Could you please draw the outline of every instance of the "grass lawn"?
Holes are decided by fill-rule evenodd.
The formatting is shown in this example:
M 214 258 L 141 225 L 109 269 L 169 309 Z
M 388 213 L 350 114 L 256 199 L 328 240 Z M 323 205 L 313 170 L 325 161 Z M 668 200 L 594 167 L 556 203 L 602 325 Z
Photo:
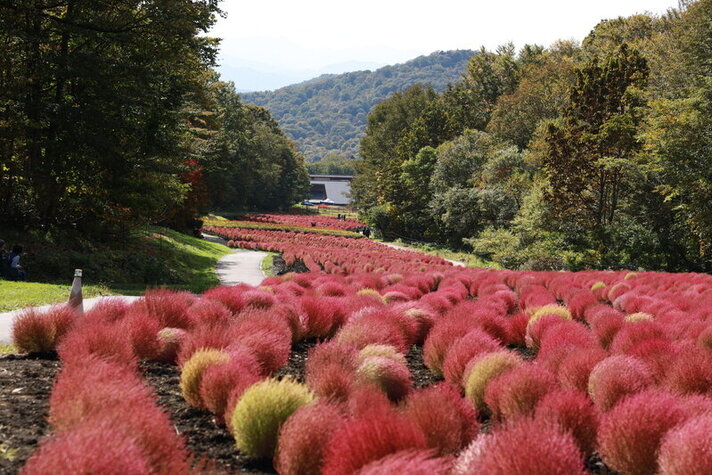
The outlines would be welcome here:
M 491 267 L 499 269 L 501 267 L 494 262 L 483 259 L 473 254 L 459 251 L 454 251 L 449 249 L 436 246 L 432 244 L 420 243 L 405 243 L 399 239 L 391 243 L 399 246 L 450 260 L 458 261 L 463 263 L 467 266 L 476 268 Z
M 263 259 L 261 264 L 261 268 L 266 277 L 271 277 L 276 275 L 274 268 L 274 257 L 280 254 L 276 253 L 268 253 L 268 255 Z
M 231 252 L 228 247 L 200 239 L 165 228 L 149 227 L 137 232 L 118 245 L 114 243 L 99 245 L 92 251 L 78 252 L 49 244 L 31 246 L 37 249 L 26 267 L 31 278 L 36 275 L 41 282 L 12 282 L 0 280 L 0 312 L 32 306 L 62 302 L 68 299 L 74 267 L 84 269 L 83 294 L 85 298 L 104 295 L 141 295 L 150 287 L 166 287 L 199 293 L 220 284 L 214 269 L 219 258 Z M 60 273 L 69 277 L 62 281 L 56 277 Z M 40 270 L 46 271 L 44 277 Z

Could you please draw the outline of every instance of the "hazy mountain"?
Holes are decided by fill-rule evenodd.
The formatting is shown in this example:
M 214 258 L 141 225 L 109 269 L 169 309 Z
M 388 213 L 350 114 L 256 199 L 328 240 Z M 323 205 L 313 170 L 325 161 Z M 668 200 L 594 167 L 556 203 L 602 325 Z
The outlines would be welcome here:
M 386 65 L 376 62 L 353 61 L 336 63 L 313 69 L 303 69 L 275 68 L 266 64 L 252 61 L 240 60 L 226 60 L 218 67 L 222 80 L 234 82 L 239 92 L 264 91 L 273 90 L 327 74 L 339 74 L 352 71 L 363 70 L 372 70 Z
M 331 153 L 338 153 L 348 157 L 358 155 L 359 141 L 364 132 L 367 115 L 373 106 L 394 92 L 405 89 L 416 83 L 429 84 L 440 92 L 450 83 L 458 81 L 465 70 L 468 60 L 475 52 L 468 50 L 437 52 L 411 60 L 406 63 L 383 67 L 374 71 L 358 71 L 335 75 L 331 73 L 272 91 L 242 94 L 243 102 L 266 107 L 279 123 L 281 127 L 299 146 L 309 160 L 318 160 Z M 248 89 L 244 85 L 236 84 L 239 89 Z

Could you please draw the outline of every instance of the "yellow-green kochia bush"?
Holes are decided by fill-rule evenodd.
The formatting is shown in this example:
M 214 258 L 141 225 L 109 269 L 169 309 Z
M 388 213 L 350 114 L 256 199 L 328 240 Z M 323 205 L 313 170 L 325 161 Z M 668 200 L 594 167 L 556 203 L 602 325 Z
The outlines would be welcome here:
M 230 359 L 229 354 L 223 351 L 215 349 L 200 349 L 194 353 L 182 368 L 180 380 L 180 387 L 185 400 L 190 404 L 199 407 L 203 407 L 203 403 L 200 395 L 200 384 L 205 370 L 212 365 L 225 363 Z
M 314 398 L 313 393 L 304 385 L 296 382 L 289 377 L 281 380 L 269 379 L 254 385 L 246 390 L 233 410 L 231 417 L 233 434 L 238 450 L 245 455 L 252 458 L 273 458 L 278 438 L 279 430 L 289 417 L 293 413 L 300 407 L 311 402 Z

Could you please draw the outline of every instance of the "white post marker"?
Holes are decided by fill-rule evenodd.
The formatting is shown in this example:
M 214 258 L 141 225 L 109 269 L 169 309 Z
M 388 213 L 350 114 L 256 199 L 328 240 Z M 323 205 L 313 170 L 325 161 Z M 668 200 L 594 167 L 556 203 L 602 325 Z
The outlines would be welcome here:
M 82 283 L 82 269 L 75 269 L 73 281 L 69 298 L 68 304 L 72 309 L 73 307 L 78 314 L 83 314 L 83 306 Z

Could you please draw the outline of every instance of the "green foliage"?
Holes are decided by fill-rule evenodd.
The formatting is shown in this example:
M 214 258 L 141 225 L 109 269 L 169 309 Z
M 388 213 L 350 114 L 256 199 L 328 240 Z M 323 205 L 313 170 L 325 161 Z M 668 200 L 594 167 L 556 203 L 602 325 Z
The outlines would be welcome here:
M 367 116 L 374 106 L 396 92 L 403 91 L 416 84 L 428 85 L 439 91 L 443 90 L 447 84 L 457 81 L 465 69 L 468 60 L 474 52 L 467 50 L 435 52 L 427 56 L 422 56 L 402 64 L 381 68 L 375 71 L 361 71 L 335 75 L 327 75 L 299 84 L 268 92 L 243 93 L 243 98 L 246 103 L 263 106 L 272 113 L 288 136 L 297 143 L 309 161 L 324 159 L 330 154 L 338 154 L 347 158 L 353 158 L 359 154 L 359 142 L 364 133 Z
M 204 372 L 211 366 L 226 363 L 230 358 L 229 354 L 221 350 L 210 348 L 204 348 L 196 351 L 184 365 L 181 370 L 180 381 L 180 386 L 183 396 L 188 403 L 197 407 L 205 407 L 200 394 L 200 386 Z
M 334 153 L 330 153 L 320 160 L 315 162 L 309 162 L 306 164 L 309 175 L 332 175 L 353 176 L 355 173 L 355 165 L 356 161 Z
M 183 202 L 186 190 L 177 177 L 183 166 L 180 143 L 183 124 L 177 119 L 185 95 L 201 87 L 202 76 L 213 63 L 216 54 L 215 41 L 201 36 L 211 28 L 218 12 L 215 1 L 164 0 L 103 2 L 42 0 L 30 2 L 14 2 L 0 9 L 0 33 L 4 47 L 0 68 L 0 106 L 4 119 L 0 125 L 0 196 L 2 221 L 15 224 L 78 225 L 91 229 L 120 229 L 127 224 L 145 223 L 162 216 L 167 209 Z
M 238 402 L 231 416 L 232 430 L 238 450 L 247 457 L 254 458 L 272 458 L 276 447 L 280 427 L 298 408 L 311 402 L 315 397 L 305 385 L 297 383 L 290 379 L 277 380 L 270 379 L 254 385 L 247 389 Z

